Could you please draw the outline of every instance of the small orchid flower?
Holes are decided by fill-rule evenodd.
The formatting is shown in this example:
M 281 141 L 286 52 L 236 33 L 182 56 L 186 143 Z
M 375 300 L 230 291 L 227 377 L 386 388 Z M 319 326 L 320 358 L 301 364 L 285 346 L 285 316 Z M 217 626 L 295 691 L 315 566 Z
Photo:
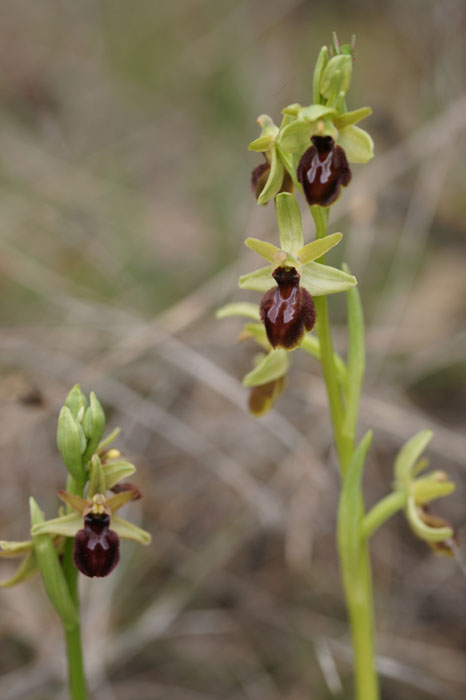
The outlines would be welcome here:
M 281 192 L 293 192 L 293 182 L 290 172 L 292 165 L 290 158 L 286 156 L 277 145 L 277 140 L 280 130 L 268 115 L 263 114 L 258 117 L 257 121 L 262 130 L 260 137 L 249 144 L 249 150 L 263 153 L 265 162 L 255 167 L 251 176 L 251 188 L 259 204 L 265 204 L 276 195 Z M 292 120 L 285 114 L 280 129 Z
M 313 145 L 306 150 L 299 163 L 297 170 L 297 176 L 303 187 L 303 191 L 309 205 L 318 205 L 326 207 L 333 203 L 339 196 L 341 186 L 347 186 L 351 179 L 351 173 L 344 150 L 340 146 L 336 145 L 330 136 L 319 136 L 315 135 L 310 138 Z
M 342 236 L 339 232 L 303 245 L 302 221 L 298 206 L 293 195 L 282 193 L 275 198 L 281 248 L 257 239 L 249 238 L 245 241 L 246 245 L 257 252 L 272 264 L 242 276 L 239 281 L 240 288 L 265 292 L 261 307 L 261 315 L 266 327 L 269 340 L 272 346 L 293 349 L 298 346 L 305 332 L 311 330 L 315 321 L 315 312 L 312 296 L 318 296 L 347 290 L 356 284 L 356 279 L 350 274 L 315 261 L 340 242 Z M 272 278 L 278 287 L 271 289 Z
M 419 458 L 434 434 L 428 430 L 423 430 L 417 434 L 406 443 L 399 452 L 395 461 L 395 490 L 404 491 L 406 495 L 405 513 L 410 527 L 417 536 L 425 541 L 438 553 L 452 555 L 452 540 L 456 539 L 454 528 L 445 519 L 433 514 L 429 505 L 431 501 L 448 495 L 455 490 L 455 484 L 449 480 L 445 472 L 438 470 L 429 472 L 421 477 L 417 477 L 428 465 L 428 460 Z

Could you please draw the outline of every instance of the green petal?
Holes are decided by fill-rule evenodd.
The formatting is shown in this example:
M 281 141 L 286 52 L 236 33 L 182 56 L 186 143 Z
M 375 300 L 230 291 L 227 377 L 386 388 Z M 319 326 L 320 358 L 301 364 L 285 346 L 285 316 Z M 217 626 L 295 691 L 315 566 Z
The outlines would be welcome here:
M 236 302 L 227 304 L 216 311 L 216 317 L 220 319 L 232 316 L 243 316 L 259 321 L 260 317 L 259 306 L 256 304 L 248 302 Z
M 117 438 L 121 431 L 121 428 L 117 427 L 105 438 L 99 443 L 97 450 L 100 453 L 103 449 L 107 447 Z
M 70 537 L 74 537 L 78 530 L 82 529 L 83 525 L 83 517 L 75 512 L 70 514 L 36 524 L 31 529 L 31 534 L 34 536 L 41 534 L 55 534 Z
M 366 163 L 374 156 L 374 147 L 373 140 L 367 132 L 357 126 L 351 125 L 339 131 L 337 142 L 344 150 L 348 161 L 354 163 Z
M 274 267 L 271 265 L 253 271 L 240 277 L 238 285 L 242 289 L 254 290 L 256 291 L 265 292 L 275 286 L 275 282 L 272 276 L 272 272 Z
M 248 144 L 248 150 L 258 152 L 266 152 L 271 150 L 274 139 L 270 136 L 261 136 Z
M 351 125 L 355 124 L 371 115 L 373 110 L 369 107 L 364 107 L 362 108 L 339 115 L 334 118 L 333 121 L 337 129 L 342 129 L 346 128 Z
M 150 544 L 152 538 L 150 533 L 127 521 L 117 516 L 112 516 L 110 526 L 121 538 L 133 540 L 142 544 L 146 545 Z
M 277 143 L 281 152 L 287 152 L 296 154 L 300 156 L 304 153 L 305 150 L 311 146 L 310 138 L 312 129 L 308 121 L 296 120 L 281 130 Z
M 429 430 L 422 430 L 405 443 L 398 453 L 395 461 L 394 468 L 395 479 L 399 485 L 406 488 L 410 481 L 413 475 L 413 471 L 419 458 L 429 443 L 433 436 L 433 432 Z
M 276 349 L 267 354 L 259 364 L 243 378 L 243 385 L 247 387 L 259 386 L 267 383 L 282 377 L 287 373 L 289 366 L 288 351 L 281 349 Z
M 279 248 L 268 242 L 264 241 L 254 238 L 247 238 L 245 241 L 245 245 L 256 252 L 263 257 L 268 261 L 277 265 L 280 263 L 280 257 L 282 252 Z
M 271 151 L 270 170 L 268 178 L 257 200 L 258 204 L 262 205 L 265 204 L 279 192 L 283 181 L 284 173 L 284 167 L 282 163 L 279 159 L 275 147 Z
M 293 194 L 287 193 L 281 193 L 275 199 L 275 204 L 278 224 L 280 235 L 280 245 L 283 251 L 293 256 L 303 245 L 303 241 L 302 220 L 298 204 Z M 272 258 L 271 262 L 276 262 Z
M 345 291 L 357 284 L 356 278 L 336 268 L 315 262 L 311 262 L 303 266 L 301 273 L 301 283 L 309 292 L 312 296 L 320 296 Z
M 124 460 L 112 462 L 102 465 L 105 479 L 106 490 L 111 489 L 116 484 L 132 475 L 136 470 L 134 465 Z
M 414 532 L 422 539 L 429 542 L 440 542 L 450 539 L 453 535 L 453 529 L 448 527 L 433 528 L 427 525 L 421 518 L 413 497 L 409 497 L 408 501 L 406 514 L 409 522 Z
M 13 586 L 27 580 L 37 573 L 38 569 L 36 557 L 34 551 L 29 551 L 13 575 L 8 579 L 0 581 L 0 587 L 4 588 Z
M 33 544 L 32 540 L 18 542 L 14 541 L 0 541 L 0 558 L 13 558 L 23 556 L 29 552 L 33 550 Z
M 335 233 L 314 241 L 296 251 L 296 255 L 302 264 L 306 264 L 317 259 L 323 255 L 329 250 L 338 244 L 342 238 L 342 233 Z

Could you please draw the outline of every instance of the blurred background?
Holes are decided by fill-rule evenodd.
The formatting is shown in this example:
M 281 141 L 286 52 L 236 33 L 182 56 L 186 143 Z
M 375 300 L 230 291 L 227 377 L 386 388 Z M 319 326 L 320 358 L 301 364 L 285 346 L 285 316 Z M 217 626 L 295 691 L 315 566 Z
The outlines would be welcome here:
M 353 166 L 353 182 L 332 209 L 330 230 L 346 234 L 342 245 L 328 257 L 334 266 L 346 259 L 359 281 L 367 319 L 368 367 L 359 431 L 372 427 L 376 433 L 365 476 L 366 504 L 372 505 L 391 488 L 393 458 L 403 442 L 423 427 L 436 431 L 428 453 L 433 467 L 446 470 L 459 488 L 435 510 L 454 523 L 465 541 L 466 381 L 466 168 L 466 4 L 461 0 L 387 0 L 382 4 L 365 0 L 173 0 L 166 2 L 107 0 L 3 0 L 0 10 L 0 256 L 1 539 L 28 538 L 27 499 L 31 493 L 52 518 L 65 474 L 55 446 L 57 413 L 70 387 L 78 382 L 87 395 L 93 389 L 105 405 L 110 427 L 123 427 L 119 445 L 136 466 L 144 500 L 128 507 L 128 515 L 154 534 L 150 548 L 125 545 L 121 563 L 108 579 L 82 582 L 85 651 L 92 697 L 102 700 L 323 700 L 351 698 L 351 652 L 335 548 L 335 519 L 339 480 L 331 438 L 324 386 L 317 362 L 295 352 L 286 392 L 260 421 L 250 417 L 241 378 L 250 368 L 256 347 L 238 342 L 240 319 L 214 320 L 215 307 L 232 300 L 259 300 L 258 294 L 237 291 L 237 276 L 257 266 L 257 257 L 242 244 L 247 235 L 277 241 L 273 207 L 257 207 L 250 191 L 249 173 L 261 160 L 246 147 L 259 133 L 255 118 L 264 111 L 279 121 L 281 108 L 292 102 L 310 103 L 313 62 L 334 29 L 343 43 L 357 34 L 357 56 L 349 108 L 371 105 L 375 114 L 363 124 L 376 140 L 376 159 L 366 166 Z M 466 694 L 466 638 L 464 548 L 456 560 L 438 557 L 414 537 L 400 513 L 372 539 L 379 663 L 384 700 L 458 700 Z M 65 700 L 65 668 L 60 627 L 37 579 L 0 593 L 0 697 L 4 700 Z M 336 344 L 343 353 L 346 345 L 344 296 L 330 299 Z M 303 210 L 308 241 L 314 235 L 309 214 Z M 2 561 L 2 579 L 13 569 Z

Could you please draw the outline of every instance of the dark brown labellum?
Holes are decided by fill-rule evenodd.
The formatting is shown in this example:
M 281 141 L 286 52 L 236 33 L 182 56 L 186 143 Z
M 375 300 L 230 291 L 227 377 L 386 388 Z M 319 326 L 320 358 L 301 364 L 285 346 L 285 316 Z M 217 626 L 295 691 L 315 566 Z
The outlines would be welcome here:
M 84 528 L 77 532 L 74 542 L 74 563 L 80 572 L 89 577 L 105 577 L 116 567 L 120 557 L 119 548 L 119 537 L 113 530 L 109 529 L 110 517 L 107 513 L 97 514 L 91 512 L 84 516 Z
M 133 496 L 132 500 L 138 500 L 142 498 L 142 494 L 138 487 L 133 484 L 129 482 L 119 482 L 113 486 L 110 490 L 116 494 L 124 492 L 131 491 Z
M 313 205 L 328 206 L 338 198 L 341 186 L 347 186 L 351 179 L 351 173 L 344 150 L 340 146 L 336 145 L 331 137 L 313 136 L 311 140 L 313 145 L 306 150 L 299 163 L 297 171 L 298 180 L 302 183 L 304 193 L 309 204 Z
M 250 412 L 257 417 L 266 413 L 272 406 L 277 397 L 283 392 L 286 381 L 284 376 L 262 385 L 252 387 L 249 397 L 248 406 Z
M 270 171 L 270 164 L 266 159 L 266 162 L 259 165 L 254 168 L 251 175 L 251 188 L 257 200 L 260 195 L 267 181 Z
M 316 319 L 316 314 L 313 300 L 308 291 L 299 285 L 300 276 L 295 268 L 289 267 L 278 267 L 273 271 L 273 276 L 278 286 L 271 289 L 264 295 L 260 307 L 261 318 L 264 323 L 268 339 L 273 348 L 280 347 L 290 350 L 299 345 L 305 332 L 313 329 Z

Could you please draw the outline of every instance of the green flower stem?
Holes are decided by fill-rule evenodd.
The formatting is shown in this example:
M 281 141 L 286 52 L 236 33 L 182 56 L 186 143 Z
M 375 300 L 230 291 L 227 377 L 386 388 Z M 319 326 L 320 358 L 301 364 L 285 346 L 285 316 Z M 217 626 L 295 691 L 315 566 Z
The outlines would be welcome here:
M 78 579 L 78 572 L 74 564 L 73 558 L 74 538 L 67 538 L 66 541 L 63 562 L 63 569 L 69 588 L 71 596 L 78 610 L 78 624 L 71 630 L 65 630 L 67 658 L 68 664 L 68 680 L 71 700 L 87 700 L 87 694 L 81 636 L 81 631 L 79 619 L 79 602 Z M 67 480 L 66 489 L 68 492 L 83 497 L 84 487 L 69 475 Z
M 357 573 L 345 571 L 346 559 L 340 555 L 340 563 L 344 581 L 351 580 L 351 584 L 344 587 L 351 628 L 354 654 L 355 684 L 357 700 L 380 700 L 379 686 L 375 666 L 373 605 L 371 571 L 367 540 L 361 539 Z M 355 447 L 355 435 L 360 391 L 348 392 L 350 397 L 354 395 L 355 403 L 353 407 L 345 407 L 336 372 L 326 296 L 315 298 L 317 317 L 317 330 L 320 346 L 322 368 L 327 391 L 334 436 L 342 477 L 347 472 Z M 317 206 L 310 206 L 316 227 L 316 239 L 322 238 L 328 234 L 328 210 Z M 360 502 L 361 517 L 365 514 L 361 491 Z M 347 419 L 348 408 L 352 417 Z M 317 262 L 324 262 L 324 255 Z
M 380 526 L 397 512 L 406 506 L 408 496 L 408 492 L 399 490 L 391 493 L 378 502 L 364 517 L 361 524 L 361 534 L 365 539 L 369 539 Z
M 65 630 L 67 659 L 68 661 L 68 676 L 70 696 L 70 700 L 87 700 L 87 693 L 83 659 L 80 623 L 76 627 L 70 630 Z

